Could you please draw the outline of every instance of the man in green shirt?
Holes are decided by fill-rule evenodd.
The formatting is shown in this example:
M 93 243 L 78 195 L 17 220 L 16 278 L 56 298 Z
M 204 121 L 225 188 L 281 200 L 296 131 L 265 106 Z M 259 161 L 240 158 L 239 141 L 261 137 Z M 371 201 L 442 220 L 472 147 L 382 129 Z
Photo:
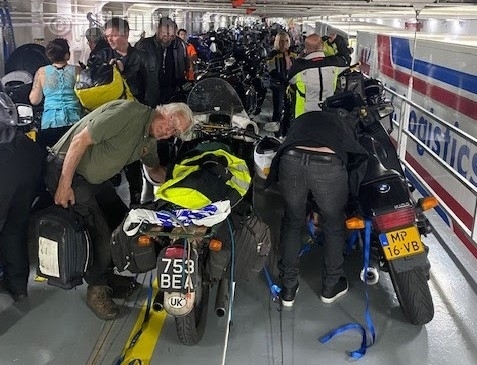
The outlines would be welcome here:
M 114 319 L 120 310 L 111 298 L 111 290 L 108 286 L 108 278 L 112 272 L 110 245 L 111 230 L 118 226 L 127 212 L 127 208 L 121 201 L 109 179 L 121 171 L 123 167 L 140 159 L 145 166 L 150 177 L 157 182 L 164 182 L 166 170 L 160 164 L 157 155 L 157 140 L 166 139 L 174 136 L 180 138 L 189 132 L 193 124 L 193 116 L 189 107 L 183 103 L 173 103 L 157 107 L 153 109 L 135 101 L 117 100 L 108 103 L 93 111 L 78 122 L 53 146 L 50 154 L 45 178 L 47 187 L 54 196 L 55 203 L 64 207 L 72 205 L 73 209 L 83 216 L 93 242 L 94 262 L 85 275 L 85 280 L 89 284 L 87 292 L 87 304 L 100 319 Z

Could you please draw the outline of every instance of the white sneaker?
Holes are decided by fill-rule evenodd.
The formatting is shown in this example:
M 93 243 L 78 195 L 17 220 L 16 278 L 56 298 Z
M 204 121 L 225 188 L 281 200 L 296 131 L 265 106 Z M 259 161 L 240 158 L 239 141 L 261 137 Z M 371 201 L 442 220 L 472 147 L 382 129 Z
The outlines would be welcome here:
M 264 130 L 270 132 L 278 132 L 280 127 L 280 123 L 278 122 L 267 122 L 269 123 L 265 123 L 265 124 L 263 127 Z

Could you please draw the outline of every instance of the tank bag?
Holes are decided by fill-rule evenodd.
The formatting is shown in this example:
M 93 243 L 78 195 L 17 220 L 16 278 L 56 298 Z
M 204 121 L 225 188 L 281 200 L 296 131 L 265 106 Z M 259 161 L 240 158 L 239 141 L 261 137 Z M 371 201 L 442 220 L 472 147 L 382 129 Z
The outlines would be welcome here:
M 85 228 L 82 217 L 71 209 L 66 209 L 57 205 L 53 205 L 40 212 L 37 221 L 36 219 L 35 239 L 38 244 L 38 275 L 47 278 L 49 285 L 56 286 L 66 289 L 70 289 L 83 283 L 83 275 L 91 265 L 93 261 L 91 240 L 88 232 Z

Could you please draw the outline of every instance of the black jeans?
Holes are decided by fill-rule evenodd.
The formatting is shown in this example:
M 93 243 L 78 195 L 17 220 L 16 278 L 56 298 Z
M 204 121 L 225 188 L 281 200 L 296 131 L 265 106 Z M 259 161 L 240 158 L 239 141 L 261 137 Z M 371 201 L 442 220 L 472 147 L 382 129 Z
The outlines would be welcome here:
M 308 193 L 311 192 L 317 204 L 323 225 L 324 243 L 323 270 L 323 286 L 334 286 L 338 281 L 340 276 L 344 275 L 343 266 L 343 251 L 346 237 L 345 222 L 345 208 L 348 198 L 348 177 L 347 170 L 342 161 L 336 156 L 332 154 L 319 154 L 303 152 L 296 149 L 282 155 L 279 165 L 279 186 L 284 202 L 284 217 L 282 222 L 280 242 L 280 252 L 281 256 L 278 266 L 285 287 L 293 287 L 297 283 L 299 271 L 299 254 L 301 247 L 301 232 L 305 221 Z
M 19 135 L 10 143 L 8 148 L 2 149 L 0 144 L 0 258 L 4 273 L 4 278 L 9 289 L 15 294 L 26 291 L 29 272 L 29 263 L 27 237 L 29 219 L 32 201 L 35 197 L 41 176 L 42 163 L 40 149 L 38 145 L 23 135 Z
M 270 88 L 272 92 L 272 99 L 273 109 L 272 122 L 281 122 L 283 109 L 286 95 L 286 86 L 278 81 L 273 81 L 272 79 L 271 83 Z
M 105 285 L 107 282 L 107 277 L 113 267 L 112 262 L 110 241 L 112 232 L 121 222 L 127 213 L 128 209 L 117 194 L 111 182 L 108 180 L 100 184 L 93 184 L 88 182 L 80 174 L 75 174 L 73 179 L 72 186 L 75 196 L 75 203 L 72 208 L 84 218 L 87 228 L 91 236 L 93 247 L 93 263 L 86 274 L 85 277 L 86 282 L 91 285 Z M 62 160 L 49 154 L 45 177 L 45 184 L 53 196 L 56 191 L 62 167 Z

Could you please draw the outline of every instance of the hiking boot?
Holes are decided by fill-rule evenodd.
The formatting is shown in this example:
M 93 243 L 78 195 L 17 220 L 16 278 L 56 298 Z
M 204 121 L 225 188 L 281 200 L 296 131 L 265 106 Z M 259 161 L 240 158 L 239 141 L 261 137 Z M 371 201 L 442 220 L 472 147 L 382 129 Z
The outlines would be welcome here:
M 281 291 L 280 292 L 280 296 L 282 304 L 285 307 L 292 307 L 294 303 L 296 295 L 298 291 L 299 287 L 299 283 L 298 283 L 293 287 L 291 288 L 283 287 Z
M 89 285 L 87 291 L 87 304 L 90 309 L 101 319 L 106 320 L 111 320 L 117 317 L 119 311 L 118 307 L 112 299 L 111 296 L 112 289 L 110 287 L 103 285 Z
M 134 276 L 128 276 L 118 275 L 111 273 L 108 276 L 108 285 L 112 290 L 112 298 L 126 298 L 130 296 L 135 290 L 142 285 L 136 281 Z
M 22 288 L 15 288 L 9 285 L 8 284 L 5 280 L 1 279 L 0 282 L 0 287 L 1 289 L 6 291 L 15 302 L 18 302 L 22 301 L 27 298 L 28 295 L 26 287 Z
M 346 278 L 341 276 L 338 282 L 338 283 L 333 286 L 329 287 L 324 286 L 322 290 L 322 294 L 320 298 L 322 302 L 329 304 L 333 303 L 334 302 L 339 298 L 346 294 L 348 290 L 348 283 Z

